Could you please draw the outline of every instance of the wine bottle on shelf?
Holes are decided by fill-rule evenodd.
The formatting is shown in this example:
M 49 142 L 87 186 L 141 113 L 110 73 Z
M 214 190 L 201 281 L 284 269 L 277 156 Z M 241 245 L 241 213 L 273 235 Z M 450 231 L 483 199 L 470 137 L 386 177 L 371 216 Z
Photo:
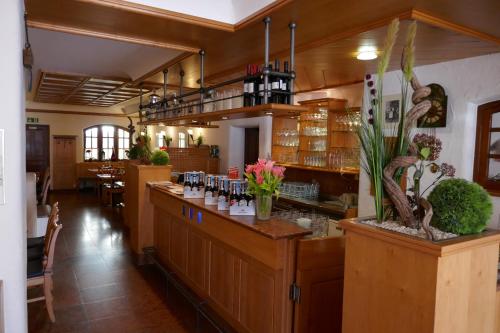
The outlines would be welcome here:
M 288 78 L 284 78 L 286 79 L 283 79 L 281 89 L 283 92 L 287 92 L 291 91 L 289 89 L 290 80 Z M 290 102 L 290 96 L 287 94 L 282 94 L 282 103 L 285 104 L 289 104 Z M 289 73 L 289 65 L 288 61 L 285 61 L 284 64 L 284 73 Z
M 257 73 L 257 66 L 253 64 L 251 64 L 249 68 L 249 75 L 251 76 L 247 83 L 248 103 L 247 107 L 248 106 L 255 106 L 256 104 L 256 79 L 255 77 Z
M 250 75 L 250 70 L 251 66 L 249 63 L 246 68 L 246 77 L 243 82 L 243 104 L 245 107 L 250 106 L 250 98 L 249 89 L 250 81 L 249 77 Z
M 268 103 L 271 103 L 272 101 L 272 83 L 274 79 L 274 76 L 270 75 L 269 74 L 268 80 L 267 93 L 268 99 Z M 273 65 L 271 64 L 269 64 L 268 68 L 271 73 L 273 70 Z
M 277 76 L 273 76 L 271 84 L 272 94 L 271 102 L 274 103 L 282 103 L 282 94 L 279 93 L 282 88 L 282 78 Z M 279 59 L 275 59 L 274 71 L 276 72 L 280 72 L 280 64 Z
M 258 70 L 257 75 L 257 85 L 258 89 L 257 102 L 256 104 L 260 105 L 263 104 L 264 90 L 264 81 L 263 77 L 262 70 Z

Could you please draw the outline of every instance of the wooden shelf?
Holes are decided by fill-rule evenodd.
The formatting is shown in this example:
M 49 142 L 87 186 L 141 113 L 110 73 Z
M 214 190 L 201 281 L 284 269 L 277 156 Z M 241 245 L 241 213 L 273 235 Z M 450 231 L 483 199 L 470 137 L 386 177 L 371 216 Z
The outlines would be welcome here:
M 182 126 L 190 125 L 194 127 L 199 126 L 196 124 L 201 124 L 209 122 L 258 117 L 264 116 L 283 117 L 296 117 L 302 112 L 308 111 L 307 107 L 284 104 L 266 104 L 250 107 L 246 107 L 209 112 L 185 115 L 184 116 L 153 120 L 140 122 L 139 125 L 150 125 L 163 124 L 169 126 L 181 125 Z
M 335 169 L 320 167 L 307 166 L 298 164 L 294 164 L 282 163 L 278 162 L 277 165 L 287 168 L 305 170 L 314 171 L 318 171 L 327 173 L 348 174 L 358 175 L 359 173 L 359 169 L 345 168 L 337 168 Z

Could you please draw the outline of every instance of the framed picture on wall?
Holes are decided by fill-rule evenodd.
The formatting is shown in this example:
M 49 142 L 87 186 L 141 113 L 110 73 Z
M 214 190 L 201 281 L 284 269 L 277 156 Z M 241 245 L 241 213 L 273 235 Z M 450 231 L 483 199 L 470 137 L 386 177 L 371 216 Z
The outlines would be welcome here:
M 428 85 L 431 89 L 431 93 L 426 99 L 430 100 L 432 105 L 430 110 L 423 116 L 417 120 L 417 128 L 433 128 L 446 127 L 447 115 L 447 97 L 444 89 L 441 85 L 434 83 Z
M 397 125 L 400 119 L 401 111 L 401 95 L 389 95 L 383 97 L 382 104 L 383 111 L 384 117 L 384 122 L 387 127 L 391 127 Z

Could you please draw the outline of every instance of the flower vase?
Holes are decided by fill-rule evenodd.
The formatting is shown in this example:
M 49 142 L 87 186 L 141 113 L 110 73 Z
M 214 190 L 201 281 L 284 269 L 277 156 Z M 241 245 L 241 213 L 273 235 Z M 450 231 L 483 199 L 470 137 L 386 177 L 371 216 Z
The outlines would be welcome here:
M 272 195 L 270 194 L 257 194 L 256 197 L 256 215 L 258 220 L 269 220 L 271 215 L 272 205 Z

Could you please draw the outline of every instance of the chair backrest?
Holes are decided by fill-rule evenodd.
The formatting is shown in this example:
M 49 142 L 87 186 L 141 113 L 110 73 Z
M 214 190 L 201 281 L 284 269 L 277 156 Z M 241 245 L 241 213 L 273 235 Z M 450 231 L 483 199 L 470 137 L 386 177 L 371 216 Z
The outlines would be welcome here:
M 51 183 L 51 179 L 50 175 L 45 183 L 44 181 L 44 186 L 42 191 L 42 198 L 40 204 L 41 205 L 45 205 L 47 200 L 48 191 L 50 187 Z
M 51 214 L 52 219 L 49 219 L 48 233 L 45 237 L 44 258 L 44 273 L 52 272 L 54 257 L 55 247 L 57 238 L 59 233 L 62 228 L 62 224 L 58 224 L 59 217 L 57 209 L 56 214 Z
M 44 242 L 44 256 L 47 257 L 50 243 L 50 238 L 52 237 L 53 231 L 57 226 L 57 224 L 59 217 L 59 213 L 58 202 L 57 202 L 53 204 L 53 205 L 49 216 L 47 225 L 46 230 Z
M 42 192 L 44 190 L 50 177 L 50 167 L 47 167 L 44 172 L 44 173 L 42 181 L 42 188 L 41 186 Z

